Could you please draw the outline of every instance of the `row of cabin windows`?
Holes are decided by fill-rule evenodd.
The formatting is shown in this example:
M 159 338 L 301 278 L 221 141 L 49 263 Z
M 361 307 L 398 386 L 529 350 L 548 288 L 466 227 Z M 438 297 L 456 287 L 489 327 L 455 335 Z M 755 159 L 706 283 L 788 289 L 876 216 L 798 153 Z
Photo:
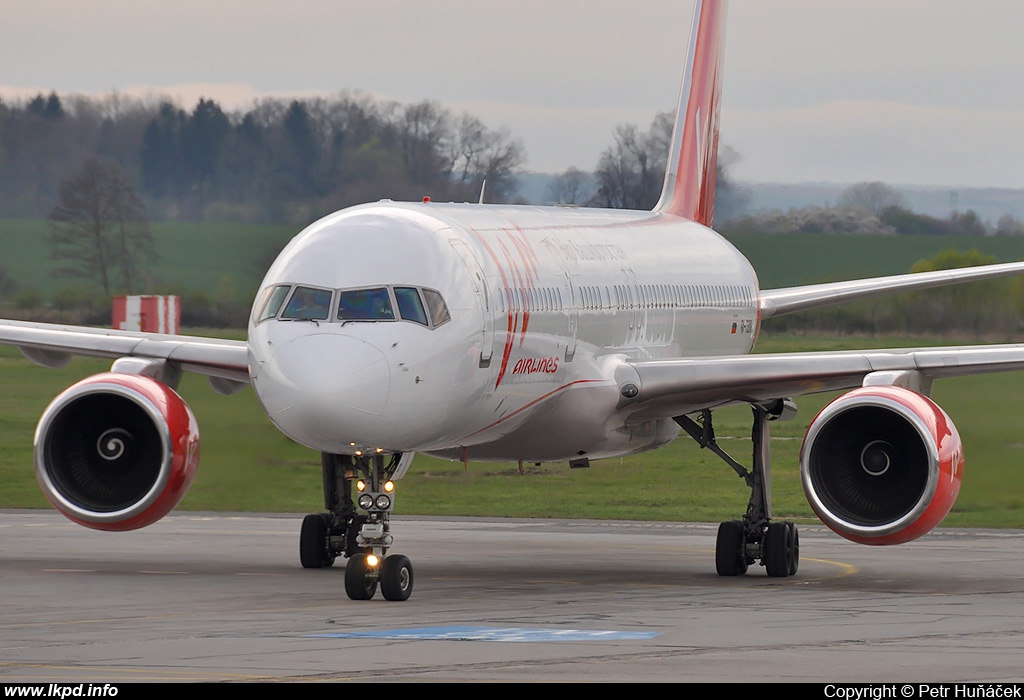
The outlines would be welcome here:
M 575 307 L 585 309 L 690 308 L 749 308 L 755 304 L 754 288 L 738 285 L 681 285 L 659 284 L 651 285 L 582 286 L 576 288 Z M 559 288 L 501 289 L 501 312 L 536 311 L 561 311 L 563 307 Z
M 380 287 L 345 290 L 336 290 L 296 285 L 278 285 L 264 290 L 253 312 L 257 323 L 273 318 L 288 320 L 326 321 L 332 318 L 332 309 L 337 309 L 333 319 L 344 322 L 363 321 L 373 322 L 403 320 L 430 327 L 437 327 L 450 320 L 448 308 L 441 294 L 435 290 L 416 287 Z

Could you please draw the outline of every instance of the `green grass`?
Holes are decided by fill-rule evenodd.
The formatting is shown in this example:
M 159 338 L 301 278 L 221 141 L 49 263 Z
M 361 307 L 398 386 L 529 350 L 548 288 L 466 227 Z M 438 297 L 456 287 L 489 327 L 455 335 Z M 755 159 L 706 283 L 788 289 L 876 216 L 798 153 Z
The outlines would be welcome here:
M 1024 237 L 896 236 L 828 235 L 802 233 L 773 235 L 730 235 L 730 240 L 750 259 L 764 289 L 814 282 L 908 272 L 912 264 L 948 248 L 963 250 L 975 248 L 1002 261 L 1024 260 Z M 233 279 L 239 301 L 249 301 L 274 254 L 298 232 L 300 227 L 287 225 L 220 224 L 161 222 L 150 225 L 161 257 L 152 272 L 161 289 L 199 290 L 213 296 L 225 274 Z M 48 298 L 60 287 L 82 286 L 79 280 L 54 275 L 55 263 L 50 259 L 49 228 L 45 220 L 0 220 L 0 250 L 4 250 L 1 263 L 20 286 L 34 288 Z
M 528 466 L 521 475 L 514 464 L 459 464 L 418 456 L 397 497 L 397 510 L 402 513 L 716 521 L 737 516 L 744 510 L 747 496 L 741 481 L 721 461 L 683 437 L 662 449 L 629 458 L 595 462 L 590 470 L 569 470 L 566 463 Z M 202 460 L 197 479 L 182 505 L 185 509 L 307 512 L 322 508 L 319 456 L 281 436 L 263 414 L 250 389 L 230 398 L 214 394 L 203 377 L 186 376 L 180 390 L 197 415 L 203 437 Z M 1024 527 L 1024 439 L 1020 439 L 1024 373 L 938 381 L 934 396 L 955 421 L 964 439 L 968 465 L 961 495 L 946 524 Z M 1024 259 L 1024 237 L 825 236 L 812 233 L 771 236 L 735 236 L 730 239 L 749 257 L 765 288 L 844 278 L 906 272 L 913 263 L 946 248 L 978 248 L 1002 261 Z M 161 259 L 154 271 L 162 286 L 216 293 L 225 274 L 232 278 L 240 301 L 252 295 L 274 253 L 298 231 L 292 226 L 160 223 L 152 225 Z M 34 507 L 47 505 L 34 481 L 31 452 L 32 434 L 40 413 L 56 394 L 79 379 L 109 367 L 109 363 L 79 359 L 59 371 L 28 364 L 14 349 L 0 347 L 0 507 Z M 18 283 L 49 296 L 56 289 L 79 284 L 53 275 L 46 222 L 0 220 L 1 263 Z M 773 426 L 773 498 L 777 517 L 812 518 L 797 476 L 797 453 L 805 427 L 830 396 L 801 397 L 798 420 Z M 795 351 L 933 344 L 933 339 L 880 339 L 841 337 L 782 336 L 763 338 L 760 351 Z M 716 430 L 726 448 L 743 463 L 749 462 L 749 410 L 740 408 L 716 412 Z
M 151 271 L 159 289 L 202 291 L 214 296 L 224 276 L 230 276 L 237 290 L 237 300 L 247 302 L 253 297 L 267 267 L 277 253 L 300 229 L 289 225 L 207 224 L 162 222 L 150 224 L 160 258 Z M 0 262 L 20 288 L 33 288 L 49 299 L 58 288 L 83 286 L 82 280 L 54 275 L 58 265 L 50 256 L 50 230 L 46 221 L 0 219 L 0 250 L 4 251 Z
M 397 493 L 397 513 L 412 514 L 718 521 L 739 516 L 745 508 L 747 491 L 731 469 L 684 437 L 661 449 L 628 458 L 595 461 L 590 469 L 570 470 L 566 463 L 526 465 L 521 475 L 516 464 L 455 463 L 418 456 Z M 196 414 L 203 435 L 202 460 L 197 479 L 180 508 L 194 510 L 308 512 L 322 509 L 321 480 L 318 455 L 290 441 L 269 424 L 250 389 L 230 398 L 213 393 L 202 377 L 187 375 L 180 390 Z M 954 419 L 964 440 L 967 462 L 963 490 L 945 525 L 1024 528 L 1024 441 L 1020 438 L 1024 403 L 1024 372 L 937 381 L 934 397 Z M 11 348 L 0 348 L 0 507 L 46 507 L 35 483 L 30 448 L 35 424 L 48 401 L 79 378 L 108 368 L 107 362 L 78 359 L 60 371 L 33 366 Z M 772 457 L 774 512 L 777 517 L 813 520 L 799 484 L 797 457 L 803 431 L 830 396 L 822 395 L 799 398 L 800 414 L 793 422 L 773 424 Z M 764 338 L 759 350 L 778 351 L 933 344 L 930 339 L 808 338 Z M 735 408 L 716 412 L 716 430 L 722 445 L 743 463 L 749 462 L 749 409 Z
M 1024 260 L 1024 237 L 1010 236 L 966 237 L 962 236 L 832 235 L 799 233 L 772 235 L 732 235 L 727 237 L 751 262 L 757 273 L 762 288 L 769 289 L 817 282 L 906 273 L 919 260 L 933 257 L 941 251 L 949 248 L 964 251 L 974 248 L 1003 262 Z

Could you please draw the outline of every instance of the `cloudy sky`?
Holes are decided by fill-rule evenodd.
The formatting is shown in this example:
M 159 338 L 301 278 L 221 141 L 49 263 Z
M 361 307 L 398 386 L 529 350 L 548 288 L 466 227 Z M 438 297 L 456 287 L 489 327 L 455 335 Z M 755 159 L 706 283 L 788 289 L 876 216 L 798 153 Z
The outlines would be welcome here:
M 262 95 L 312 95 L 354 88 L 399 101 L 437 100 L 453 110 L 472 112 L 493 127 L 506 126 L 525 142 L 529 170 L 554 172 L 572 165 L 592 169 L 618 123 L 648 124 L 656 112 L 674 108 L 693 4 L 687 0 L 523 0 L 496 2 L 489 0 L 293 0 L 287 4 L 233 0 L 0 0 L 0 94 L 6 98 L 39 92 L 169 94 L 190 108 L 200 95 L 215 97 L 226 107 L 243 108 Z M 1024 3 L 1018 0 L 733 0 L 729 8 L 721 139 L 741 156 L 732 175 L 746 181 L 787 182 L 884 180 L 892 184 L 1024 187 Z

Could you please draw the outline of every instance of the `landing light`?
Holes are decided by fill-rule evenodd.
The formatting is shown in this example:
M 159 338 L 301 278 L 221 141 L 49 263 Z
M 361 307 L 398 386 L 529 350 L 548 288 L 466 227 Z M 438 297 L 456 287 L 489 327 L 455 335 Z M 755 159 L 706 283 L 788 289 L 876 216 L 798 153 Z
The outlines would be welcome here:
M 386 481 L 383 486 L 384 491 L 388 493 L 393 492 L 395 486 L 393 481 Z
M 377 496 L 375 503 L 376 507 L 380 510 L 385 510 L 391 506 L 391 500 L 389 496 L 382 494 Z
M 359 507 L 365 510 L 369 510 L 373 506 L 374 500 L 372 494 L 361 494 L 358 500 Z
M 360 492 L 364 491 L 366 487 L 366 482 L 362 480 L 358 480 L 356 484 L 357 490 Z
M 377 567 L 380 562 L 380 558 L 373 554 L 368 554 L 366 560 L 366 564 L 371 568 Z

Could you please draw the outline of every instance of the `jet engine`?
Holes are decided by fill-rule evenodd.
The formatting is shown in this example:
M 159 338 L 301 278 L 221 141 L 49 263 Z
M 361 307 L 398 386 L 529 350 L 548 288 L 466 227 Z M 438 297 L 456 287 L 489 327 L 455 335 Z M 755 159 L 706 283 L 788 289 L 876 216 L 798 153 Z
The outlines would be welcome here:
M 801 477 L 806 496 L 819 518 L 831 529 L 847 539 L 864 544 L 885 545 L 910 541 L 930 531 L 949 513 L 960 488 L 964 460 L 961 440 L 949 416 L 928 397 L 898 386 L 870 386 L 846 393 L 826 406 L 809 427 L 800 452 Z
M 194 415 L 180 396 L 169 387 L 147 376 L 105 372 L 82 380 L 57 396 L 46 409 L 36 429 L 34 453 L 37 477 L 44 494 L 60 512 L 73 521 L 90 528 L 115 531 L 138 529 L 159 520 L 178 504 L 194 478 L 199 459 L 199 433 Z

